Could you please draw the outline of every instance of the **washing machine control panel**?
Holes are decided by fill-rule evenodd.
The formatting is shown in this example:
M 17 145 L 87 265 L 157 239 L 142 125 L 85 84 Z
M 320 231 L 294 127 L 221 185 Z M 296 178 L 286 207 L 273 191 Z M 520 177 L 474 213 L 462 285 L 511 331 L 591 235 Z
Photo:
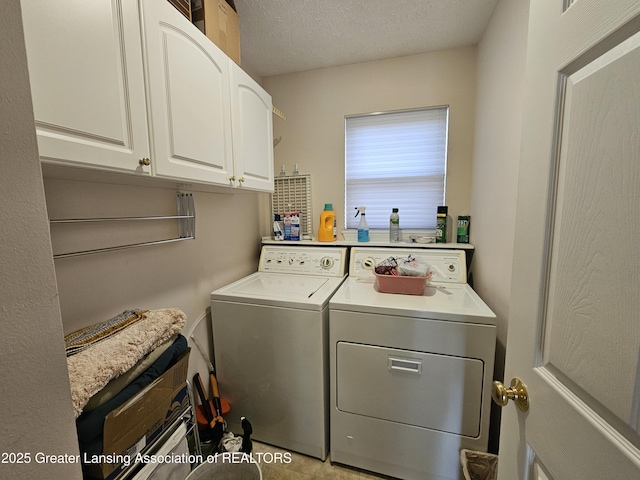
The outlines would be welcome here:
M 345 248 L 333 247 L 329 248 L 319 247 L 305 247 L 264 245 L 262 249 L 258 270 L 265 272 L 310 275 L 333 277 L 342 277 L 347 273 L 346 266 L 347 253 Z
M 354 247 L 351 251 L 351 256 L 349 272 L 350 276 L 361 274 L 362 272 L 374 269 L 376 265 L 392 257 L 399 260 L 405 259 L 410 255 L 422 258 L 429 266 L 430 270 L 433 274 L 432 282 L 467 283 L 467 274 L 465 258 L 465 252 L 461 250 L 427 249 L 406 249 L 402 248 L 384 249 L 361 247 Z

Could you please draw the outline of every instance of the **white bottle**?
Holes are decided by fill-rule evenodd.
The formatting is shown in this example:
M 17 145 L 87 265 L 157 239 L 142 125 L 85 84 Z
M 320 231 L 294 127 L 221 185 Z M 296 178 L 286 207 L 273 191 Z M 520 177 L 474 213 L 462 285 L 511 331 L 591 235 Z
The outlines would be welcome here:
M 274 230 L 274 239 L 277 240 L 284 240 L 284 234 L 282 222 L 281 220 L 281 216 L 279 214 L 275 214 L 274 217 L 273 232 Z
M 399 219 L 398 208 L 393 208 L 392 213 L 390 217 L 390 221 L 389 240 L 392 243 L 399 243 L 400 239 Z

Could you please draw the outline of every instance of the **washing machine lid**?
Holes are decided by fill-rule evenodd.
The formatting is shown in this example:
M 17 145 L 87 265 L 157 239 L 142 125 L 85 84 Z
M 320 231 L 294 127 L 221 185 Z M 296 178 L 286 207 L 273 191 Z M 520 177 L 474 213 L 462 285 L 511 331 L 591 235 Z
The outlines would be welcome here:
M 446 283 L 434 283 L 426 286 L 423 295 L 411 295 L 384 293 L 380 292 L 375 284 L 370 281 L 364 281 L 353 277 L 349 277 L 330 300 L 330 310 L 337 310 L 378 314 L 483 324 L 496 325 L 496 316 L 468 284 Z
M 342 283 L 346 277 L 329 277 L 305 275 L 257 272 L 212 292 L 211 301 L 221 301 L 303 309 L 308 310 L 321 310 L 327 306 L 330 298 Z

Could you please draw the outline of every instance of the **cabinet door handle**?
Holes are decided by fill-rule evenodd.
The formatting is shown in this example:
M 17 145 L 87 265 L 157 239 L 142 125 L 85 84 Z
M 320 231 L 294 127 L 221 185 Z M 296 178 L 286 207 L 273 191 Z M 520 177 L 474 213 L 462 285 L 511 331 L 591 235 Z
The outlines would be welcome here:
M 238 180 L 238 182 L 242 183 L 243 182 L 245 181 L 244 177 L 240 177 Z
M 235 176 L 230 176 L 229 179 L 230 183 L 231 182 L 235 181 Z
M 149 166 L 150 164 L 150 159 L 146 157 L 139 159 L 139 164 L 143 166 Z

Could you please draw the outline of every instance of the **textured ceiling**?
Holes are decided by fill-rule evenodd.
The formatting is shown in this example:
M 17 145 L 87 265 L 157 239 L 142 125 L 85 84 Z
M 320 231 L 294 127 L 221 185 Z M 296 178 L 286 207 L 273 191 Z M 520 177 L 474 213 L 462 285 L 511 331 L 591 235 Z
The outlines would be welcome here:
M 476 44 L 480 39 L 498 0 L 235 0 L 240 19 L 242 63 L 260 77 L 427 52 Z

